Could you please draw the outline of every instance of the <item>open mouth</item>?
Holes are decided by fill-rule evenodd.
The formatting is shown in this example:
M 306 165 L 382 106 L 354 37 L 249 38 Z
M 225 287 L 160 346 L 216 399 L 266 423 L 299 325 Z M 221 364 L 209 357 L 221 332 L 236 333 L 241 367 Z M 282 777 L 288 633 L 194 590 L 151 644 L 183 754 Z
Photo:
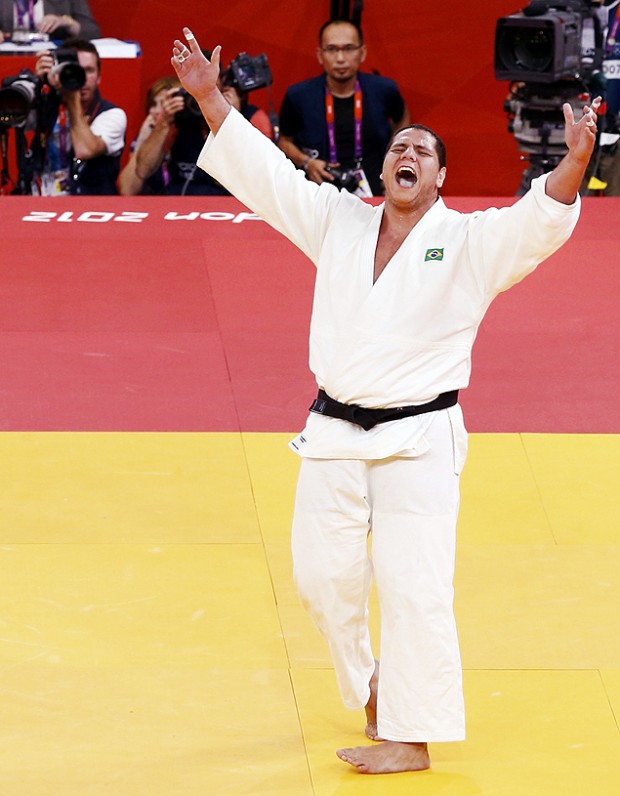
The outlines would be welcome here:
M 407 188 L 413 187 L 417 181 L 417 177 L 413 168 L 406 166 L 401 166 L 396 173 L 396 181 L 398 185 Z

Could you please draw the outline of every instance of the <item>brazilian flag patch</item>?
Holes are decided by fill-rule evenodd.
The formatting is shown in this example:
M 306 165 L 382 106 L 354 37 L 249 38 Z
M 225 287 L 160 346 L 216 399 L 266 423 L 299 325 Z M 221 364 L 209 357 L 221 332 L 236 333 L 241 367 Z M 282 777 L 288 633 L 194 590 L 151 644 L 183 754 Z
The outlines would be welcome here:
M 432 248 L 426 250 L 424 261 L 439 261 L 443 260 L 444 252 L 444 248 Z

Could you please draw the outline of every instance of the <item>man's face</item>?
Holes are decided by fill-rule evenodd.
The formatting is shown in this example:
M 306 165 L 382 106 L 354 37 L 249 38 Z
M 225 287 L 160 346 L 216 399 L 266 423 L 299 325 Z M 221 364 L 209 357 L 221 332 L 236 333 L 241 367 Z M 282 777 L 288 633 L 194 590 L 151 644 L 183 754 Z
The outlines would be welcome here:
M 445 167 L 440 168 L 434 137 L 428 131 L 413 128 L 402 130 L 396 134 L 384 159 L 382 177 L 384 183 L 386 196 L 395 204 L 407 206 L 433 203 L 445 178 Z
M 331 24 L 324 30 L 321 43 L 317 50 L 317 57 L 319 62 L 323 67 L 327 75 L 336 82 L 346 82 L 356 75 L 366 56 L 366 47 L 360 43 L 359 35 L 355 27 L 347 22 Z
M 100 74 L 97 65 L 97 59 L 94 53 L 78 51 L 77 54 L 79 64 L 84 70 L 86 74 L 86 80 L 85 84 L 80 90 L 80 99 L 83 106 L 87 107 L 91 102 L 93 98 L 100 81 Z

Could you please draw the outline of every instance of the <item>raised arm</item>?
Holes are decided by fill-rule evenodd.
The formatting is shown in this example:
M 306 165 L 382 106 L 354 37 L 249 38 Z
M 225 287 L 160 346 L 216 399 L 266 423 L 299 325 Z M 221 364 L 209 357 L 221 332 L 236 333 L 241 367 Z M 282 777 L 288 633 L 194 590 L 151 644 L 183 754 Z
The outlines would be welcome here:
M 232 107 L 218 88 L 218 80 L 220 73 L 220 56 L 221 48 L 218 44 L 213 50 L 211 60 L 207 59 L 201 50 L 196 39 L 188 27 L 184 27 L 183 32 L 187 45 L 178 39 L 174 41 L 171 63 L 183 87 L 195 98 L 206 121 L 211 131 L 215 136 Z
M 597 111 L 601 103 L 601 97 L 597 97 L 590 105 L 584 106 L 582 118 L 576 123 L 571 105 L 567 102 L 563 106 L 563 110 L 565 122 L 565 139 L 568 149 L 568 153 L 551 173 L 546 182 L 546 194 L 562 203 L 570 205 L 574 202 L 585 174 L 595 144 L 597 129 L 596 125 Z

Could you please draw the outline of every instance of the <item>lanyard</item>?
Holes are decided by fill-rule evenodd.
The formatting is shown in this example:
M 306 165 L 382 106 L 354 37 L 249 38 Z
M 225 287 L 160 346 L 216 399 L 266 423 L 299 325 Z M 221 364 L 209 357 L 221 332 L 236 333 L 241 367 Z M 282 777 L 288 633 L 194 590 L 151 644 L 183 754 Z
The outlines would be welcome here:
M 362 157 L 362 116 L 363 112 L 362 103 L 362 93 L 359 81 L 356 79 L 354 97 L 354 156 L 357 163 L 361 163 Z M 326 119 L 328 134 L 330 164 L 339 162 L 337 156 L 335 125 L 335 112 L 333 95 L 326 85 L 325 92 L 325 101 Z
M 98 89 L 95 93 L 90 105 L 84 114 L 89 125 L 93 123 L 92 122 L 98 114 L 100 110 L 101 103 L 101 99 Z
M 61 104 L 58 111 L 58 119 L 59 151 L 59 155 L 61 167 L 65 169 L 68 165 L 70 145 L 68 142 L 68 115 L 64 104 Z
M 18 29 L 23 29 L 26 27 L 30 30 L 34 29 L 34 0 L 16 0 L 15 5 L 16 14 L 18 26 Z M 25 27 L 24 22 L 27 15 L 28 17 L 28 25 Z

